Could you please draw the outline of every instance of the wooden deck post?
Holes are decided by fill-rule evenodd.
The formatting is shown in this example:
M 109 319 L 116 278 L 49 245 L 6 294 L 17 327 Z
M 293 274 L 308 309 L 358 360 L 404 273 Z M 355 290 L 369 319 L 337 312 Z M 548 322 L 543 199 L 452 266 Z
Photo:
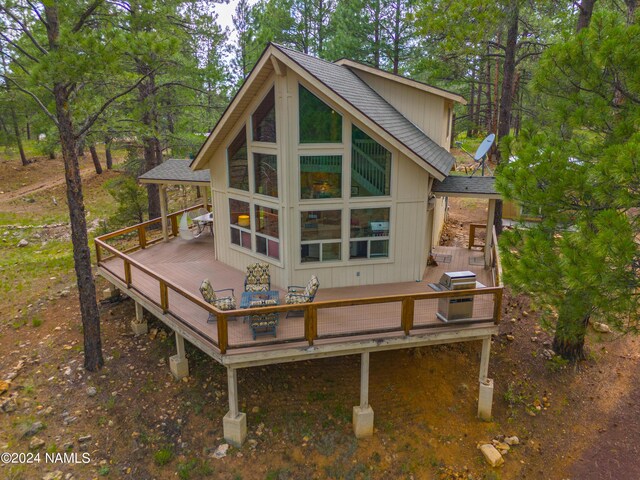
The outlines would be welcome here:
M 490 420 L 491 418 L 494 385 L 492 379 L 488 378 L 488 371 L 490 355 L 491 338 L 490 336 L 483 339 L 479 376 L 479 388 L 478 411 L 478 418 L 485 420 Z
M 163 239 L 164 242 L 167 242 L 169 238 L 168 233 L 167 208 L 166 185 L 162 184 L 160 186 L 160 200 L 161 220 Z
M 135 304 L 135 314 L 136 318 L 131 323 L 131 327 L 133 332 L 136 336 L 146 334 L 148 330 L 148 326 L 146 321 L 144 318 L 144 311 L 143 307 L 140 303 L 136 301 Z
M 317 308 L 311 305 L 305 306 L 304 313 L 305 337 L 309 344 L 309 346 L 312 346 L 317 335 Z
M 374 413 L 368 401 L 369 371 L 369 366 L 370 354 L 368 351 L 361 354 L 361 367 L 360 390 L 360 405 L 353 407 L 353 423 L 354 433 L 357 438 L 367 437 L 373 435 L 373 429 Z
M 181 379 L 188 376 L 189 374 L 188 360 L 186 359 L 184 342 L 184 338 L 177 332 L 175 332 L 176 346 L 177 354 L 170 357 L 170 368 L 171 372 L 176 379 Z
M 414 317 L 415 302 L 413 298 L 406 298 L 402 300 L 401 321 L 403 329 L 406 336 L 410 335 L 410 331 L 413 327 Z
M 223 419 L 223 433 L 225 440 L 235 446 L 240 446 L 246 438 L 247 434 L 246 413 L 239 412 L 238 403 L 237 374 L 237 369 L 231 367 L 227 367 L 229 410 Z
M 492 233 L 495 214 L 496 199 L 489 199 L 488 207 L 487 222 L 485 243 L 484 252 L 484 262 L 485 268 L 491 268 L 491 252 L 493 241 L 493 237 Z

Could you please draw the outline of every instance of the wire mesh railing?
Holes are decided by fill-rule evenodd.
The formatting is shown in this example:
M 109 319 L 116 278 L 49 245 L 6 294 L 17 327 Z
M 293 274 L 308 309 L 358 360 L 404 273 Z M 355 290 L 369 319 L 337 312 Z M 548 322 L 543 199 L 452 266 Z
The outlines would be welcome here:
M 148 226 L 159 223 L 158 219 L 95 238 L 95 242 L 99 266 L 115 277 L 128 289 L 137 292 L 159 308 L 165 314 L 169 314 L 208 342 L 221 353 L 242 348 L 305 342 L 309 345 L 335 338 L 354 338 L 359 341 L 365 338 L 419 334 L 422 329 L 488 322 L 499 323 L 503 289 L 501 282 L 500 262 L 494 231 L 491 254 L 491 264 L 496 286 L 466 290 L 417 293 L 361 298 L 319 301 L 296 305 L 284 304 L 223 311 L 204 301 L 198 294 L 158 273 L 129 255 L 130 251 L 149 247 L 148 240 L 156 242 L 163 237 L 148 235 Z M 471 303 L 469 313 L 459 318 L 445 318 L 439 314 L 444 306 L 458 306 Z M 120 237 L 139 243 L 122 252 L 114 240 Z M 169 215 L 175 221 L 183 211 Z

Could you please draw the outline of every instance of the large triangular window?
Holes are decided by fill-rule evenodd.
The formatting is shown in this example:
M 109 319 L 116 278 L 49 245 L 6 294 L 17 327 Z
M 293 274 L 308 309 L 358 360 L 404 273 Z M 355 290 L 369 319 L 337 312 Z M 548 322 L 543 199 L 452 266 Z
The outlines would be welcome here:
M 300 143 L 342 143 L 342 116 L 301 85 L 299 85 L 299 137 Z
M 252 115 L 253 139 L 254 141 L 265 142 L 276 142 L 276 125 L 275 102 L 275 97 L 274 88 L 272 88 Z
M 228 173 L 229 187 L 247 191 L 249 190 L 249 180 L 246 132 L 244 126 L 242 129 L 227 149 Z

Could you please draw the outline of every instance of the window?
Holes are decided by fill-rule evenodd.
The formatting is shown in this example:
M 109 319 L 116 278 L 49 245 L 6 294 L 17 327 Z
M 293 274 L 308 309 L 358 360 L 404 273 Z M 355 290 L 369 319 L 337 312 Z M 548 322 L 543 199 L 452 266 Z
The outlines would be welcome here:
M 244 126 L 237 136 L 232 142 L 227 149 L 228 175 L 229 187 L 247 191 L 249 191 L 249 183 L 248 166 L 247 147 L 246 130 Z
M 240 246 L 244 248 L 251 249 L 251 236 L 250 213 L 250 207 L 249 203 L 233 199 L 229 199 L 231 239 L 231 243 Z
M 342 155 L 337 155 L 325 156 L 320 155 L 316 156 L 300 156 L 300 199 L 325 198 L 340 198 L 342 195 L 341 182 L 342 184 Z
M 256 242 L 256 252 L 275 259 L 279 259 L 279 233 L 278 210 L 257 205 L 255 205 L 255 220 Z
M 366 258 L 389 257 L 389 228 L 390 208 L 369 208 L 367 209 L 355 209 L 351 210 L 350 228 L 350 259 Z
M 352 154 L 351 177 L 351 197 L 365 197 L 386 196 L 390 195 L 391 157 L 391 153 L 382 146 L 359 129 L 353 124 L 352 131 Z
M 299 131 L 300 143 L 342 143 L 342 117 L 303 86 L 299 85 Z
M 272 88 L 258 107 L 252 116 L 253 138 L 254 141 L 267 142 L 276 142 L 276 128 L 275 105 L 275 97 L 274 88 Z
M 278 197 L 277 159 L 276 155 L 254 153 L 254 158 L 255 192 L 261 194 L 274 197 Z
M 326 211 L 317 211 L 301 212 L 301 262 L 318 262 L 336 260 L 341 260 L 341 210 L 328 210 Z

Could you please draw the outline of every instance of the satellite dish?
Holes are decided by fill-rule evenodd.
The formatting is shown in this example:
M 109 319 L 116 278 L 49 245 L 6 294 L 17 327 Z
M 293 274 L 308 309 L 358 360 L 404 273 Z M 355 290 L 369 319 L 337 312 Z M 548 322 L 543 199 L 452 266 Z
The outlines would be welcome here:
M 485 138 L 479 146 L 474 156 L 474 160 L 477 162 L 481 160 L 486 155 L 493 144 L 495 139 L 495 134 L 491 133 Z

